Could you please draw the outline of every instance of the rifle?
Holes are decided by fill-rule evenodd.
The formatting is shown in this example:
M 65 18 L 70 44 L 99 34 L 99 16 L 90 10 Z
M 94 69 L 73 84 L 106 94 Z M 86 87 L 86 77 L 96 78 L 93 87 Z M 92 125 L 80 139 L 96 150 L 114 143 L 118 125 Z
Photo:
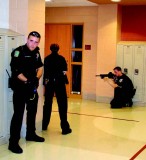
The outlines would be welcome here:
M 106 77 L 113 79 L 115 75 L 111 72 L 107 73 L 109 74 L 102 74 L 96 75 L 96 77 L 100 76 L 101 78 L 102 79 Z

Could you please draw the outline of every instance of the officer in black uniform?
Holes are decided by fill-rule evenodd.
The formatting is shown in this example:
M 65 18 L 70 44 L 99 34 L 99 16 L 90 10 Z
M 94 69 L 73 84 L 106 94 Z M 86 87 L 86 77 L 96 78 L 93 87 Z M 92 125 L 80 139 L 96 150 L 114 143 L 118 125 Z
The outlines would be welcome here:
M 121 108 L 125 106 L 133 107 L 132 106 L 133 104 L 132 99 L 135 93 L 135 90 L 132 82 L 128 76 L 126 76 L 123 72 L 122 74 L 122 69 L 119 67 L 115 67 L 114 70 L 114 75 L 112 80 L 107 78 L 104 78 L 104 80 L 106 80 L 114 89 L 114 97 L 111 102 L 110 105 L 111 103 L 111 108 Z
M 39 79 L 42 75 L 43 69 L 43 64 L 40 56 L 39 49 L 38 44 L 39 46 L 40 39 L 41 37 L 39 33 L 35 31 L 33 31 L 28 35 L 27 42 L 26 44 L 17 48 L 13 51 L 11 55 L 12 59 L 10 64 L 12 73 L 12 80 L 11 87 L 13 90 L 13 99 L 14 113 L 11 121 L 10 132 L 9 146 L 8 149 L 15 153 L 22 153 L 23 151 L 19 145 L 20 134 L 25 106 L 26 104 L 27 114 L 27 127 L 26 140 L 29 141 L 44 142 L 44 138 L 38 136 L 35 132 L 36 128 L 35 127 L 35 122 L 37 110 L 38 99 L 38 95 L 37 90 L 39 83 Z
M 63 135 L 71 133 L 72 131 L 67 120 L 67 110 L 68 106 L 67 102 L 66 83 L 68 83 L 67 77 L 66 74 L 67 69 L 67 65 L 66 61 L 64 57 L 58 54 L 59 49 L 59 45 L 57 44 L 51 44 L 50 48 L 51 52 L 51 54 L 46 57 L 44 61 L 44 77 L 45 95 L 45 99 L 43 111 L 43 117 L 42 128 L 43 130 L 47 130 L 48 124 L 49 124 L 51 115 L 52 107 L 54 92 L 56 96 L 59 109 L 59 113 L 61 122 L 62 133 Z

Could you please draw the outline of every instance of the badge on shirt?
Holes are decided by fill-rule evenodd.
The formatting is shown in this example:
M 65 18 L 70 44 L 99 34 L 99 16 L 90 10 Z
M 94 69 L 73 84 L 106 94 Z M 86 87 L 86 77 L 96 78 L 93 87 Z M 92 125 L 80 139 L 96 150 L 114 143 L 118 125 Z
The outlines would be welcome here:
M 25 58 L 31 58 L 31 56 L 25 56 Z
M 20 52 L 16 50 L 14 54 L 14 57 L 18 57 L 20 53 Z
M 39 53 L 36 54 L 36 58 L 38 61 L 39 55 Z
M 123 79 L 120 79 L 119 82 L 122 83 L 123 81 Z

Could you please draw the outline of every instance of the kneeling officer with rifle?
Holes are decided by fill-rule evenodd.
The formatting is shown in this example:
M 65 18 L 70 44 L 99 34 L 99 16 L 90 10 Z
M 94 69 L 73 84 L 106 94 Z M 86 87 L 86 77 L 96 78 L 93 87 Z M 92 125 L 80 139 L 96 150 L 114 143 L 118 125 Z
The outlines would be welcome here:
M 111 86 L 114 88 L 114 97 L 110 103 L 111 104 L 111 108 L 121 108 L 126 106 L 131 107 L 132 107 L 133 104 L 132 99 L 135 94 L 136 90 L 136 88 L 135 90 L 132 82 L 128 76 L 126 76 L 123 72 L 122 74 L 122 69 L 118 66 L 113 69 L 114 73 L 114 74 L 111 72 L 107 73 L 109 74 L 103 74 L 97 75 L 95 76 L 99 76 Z

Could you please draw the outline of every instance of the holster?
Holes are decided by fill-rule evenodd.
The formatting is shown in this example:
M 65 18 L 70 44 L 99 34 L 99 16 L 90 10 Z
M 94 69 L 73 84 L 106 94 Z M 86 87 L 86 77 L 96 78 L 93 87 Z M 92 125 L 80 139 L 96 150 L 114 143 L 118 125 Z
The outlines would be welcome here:
M 11 88 L 13 91 L 15 87 L 15 80 L 11 77 L 9 77 L 8 80 L 8 88 Z
M 67 75 L 64 75 L 65 84 L 69 84 L 69 83 Z

